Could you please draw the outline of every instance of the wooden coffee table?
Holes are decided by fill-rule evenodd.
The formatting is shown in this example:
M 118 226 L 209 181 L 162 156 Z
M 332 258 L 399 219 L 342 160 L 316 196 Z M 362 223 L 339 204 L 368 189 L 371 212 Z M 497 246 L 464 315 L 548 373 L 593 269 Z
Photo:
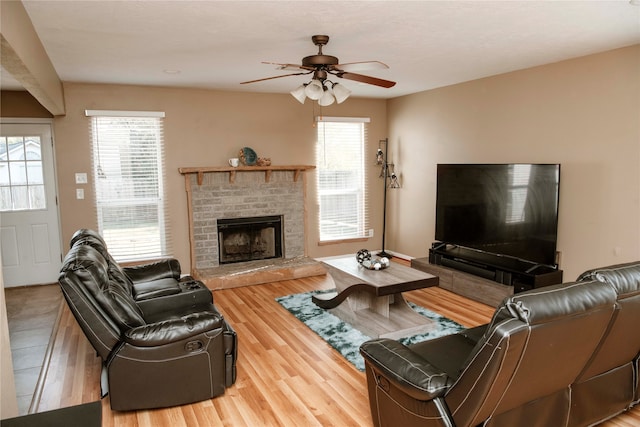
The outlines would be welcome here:
M 320 260 L 335 282 L 336 292 L 315 295 L 311 298 L 315 304 L 326 309 L 371 337 L 385 337 L 395 339 L 432 330 L 434 326 L 430 320 L 411 309 L 402 296 L 402 292 L 436 286 L 440 283 L 438 277 L 397 263 L 392 262 L 388 268 L 381 270 L 369 270 L 359 265 L 354 255 L 325 259 Z

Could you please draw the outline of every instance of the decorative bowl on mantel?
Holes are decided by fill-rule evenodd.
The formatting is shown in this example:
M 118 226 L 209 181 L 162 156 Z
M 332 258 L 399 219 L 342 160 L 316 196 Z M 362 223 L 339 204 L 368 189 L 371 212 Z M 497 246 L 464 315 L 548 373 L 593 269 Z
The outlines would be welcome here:
M 239 157 L 242 164 L 249 166 L 255 166 L 258 158 L 256 153 L 252 148 L 246 147 L 242 147 L 239 152 Z
M 271 158 L 261 157 L 259 157 L 256 163 L 259 166 L 270 166 L 271 164 Z

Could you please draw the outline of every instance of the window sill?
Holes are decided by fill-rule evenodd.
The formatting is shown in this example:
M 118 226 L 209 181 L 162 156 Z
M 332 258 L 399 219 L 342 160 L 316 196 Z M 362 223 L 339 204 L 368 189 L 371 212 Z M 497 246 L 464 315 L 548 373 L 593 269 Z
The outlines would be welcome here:
M 358 242 L 365 242 L 369 240 L 369 238 L 367 237 L 359 237 L 357 238 L 351 238 L 335 240 L 331 240 L 319 241 L 317 245 L 320 246 L 326 246 L 330 245 L 347 243 Z

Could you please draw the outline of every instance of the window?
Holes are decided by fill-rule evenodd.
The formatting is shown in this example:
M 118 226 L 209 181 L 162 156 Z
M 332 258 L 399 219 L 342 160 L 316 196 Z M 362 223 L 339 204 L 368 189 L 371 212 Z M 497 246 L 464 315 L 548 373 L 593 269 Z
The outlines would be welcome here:
M 0 209 L 3 212 L 46 209 L 46 205 L 41 146 L 41 138 L 37 136 L 1 136 L 0 141 Z
M 369 227 L 366 197 L 365 162 L 366 128 L 367 118 L 342 118 L 318 117 L 317 130 L 318 141 L 317 148 L 317 156 L 319 212 L 319 230 L 321 242 L 336 241 L 369 237 Z
M 166 224 L 164 185 L 163 113 L 138 112 L 88 111 L 85 113 L 91 117 L 93 176 L 98 224 L 99 230 L 115 259 L 119 261 L 130 261 L 170 256 L 170 238 Z
M 526 223 L 525 213 L 526 215 L 525 207 L 529 190 L 529 183 L 531 172 L 531 165 L 525 164 L 515 164 L 509 166 L 510 180 L 509 195 L 509 199 L 507 202 L 507 211 L 506 223 Z

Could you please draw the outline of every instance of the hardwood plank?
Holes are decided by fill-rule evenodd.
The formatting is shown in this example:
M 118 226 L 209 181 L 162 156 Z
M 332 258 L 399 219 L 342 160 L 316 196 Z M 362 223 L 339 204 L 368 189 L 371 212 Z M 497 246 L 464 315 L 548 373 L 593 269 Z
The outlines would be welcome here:
M 372 425 L 364 373 L 358 371 L 337 352 L 275 301 L 278 296 L 334 287 L 333 281 L 324 275 L 255 286 L 214 291 L 216 306 L 237 331 L 239 341 L 238 380 L 223 396 L 194 404 L 164 409 L 123 412 L 110 410 L 108 397 L 102 400 L 104 427 L 190 426 L 365 426 Z M 70 312 L 65 305 L 44 384 L 38 412 L 93 401 L 100 400 L 100 362 Z M 444 315 L 468 327 L 479 325 L 489 321 L 495 309 L 436 287 L 404 293 L 408 300 Z M 640 406 L 601 425 L 605 427 L 640 426 Z

